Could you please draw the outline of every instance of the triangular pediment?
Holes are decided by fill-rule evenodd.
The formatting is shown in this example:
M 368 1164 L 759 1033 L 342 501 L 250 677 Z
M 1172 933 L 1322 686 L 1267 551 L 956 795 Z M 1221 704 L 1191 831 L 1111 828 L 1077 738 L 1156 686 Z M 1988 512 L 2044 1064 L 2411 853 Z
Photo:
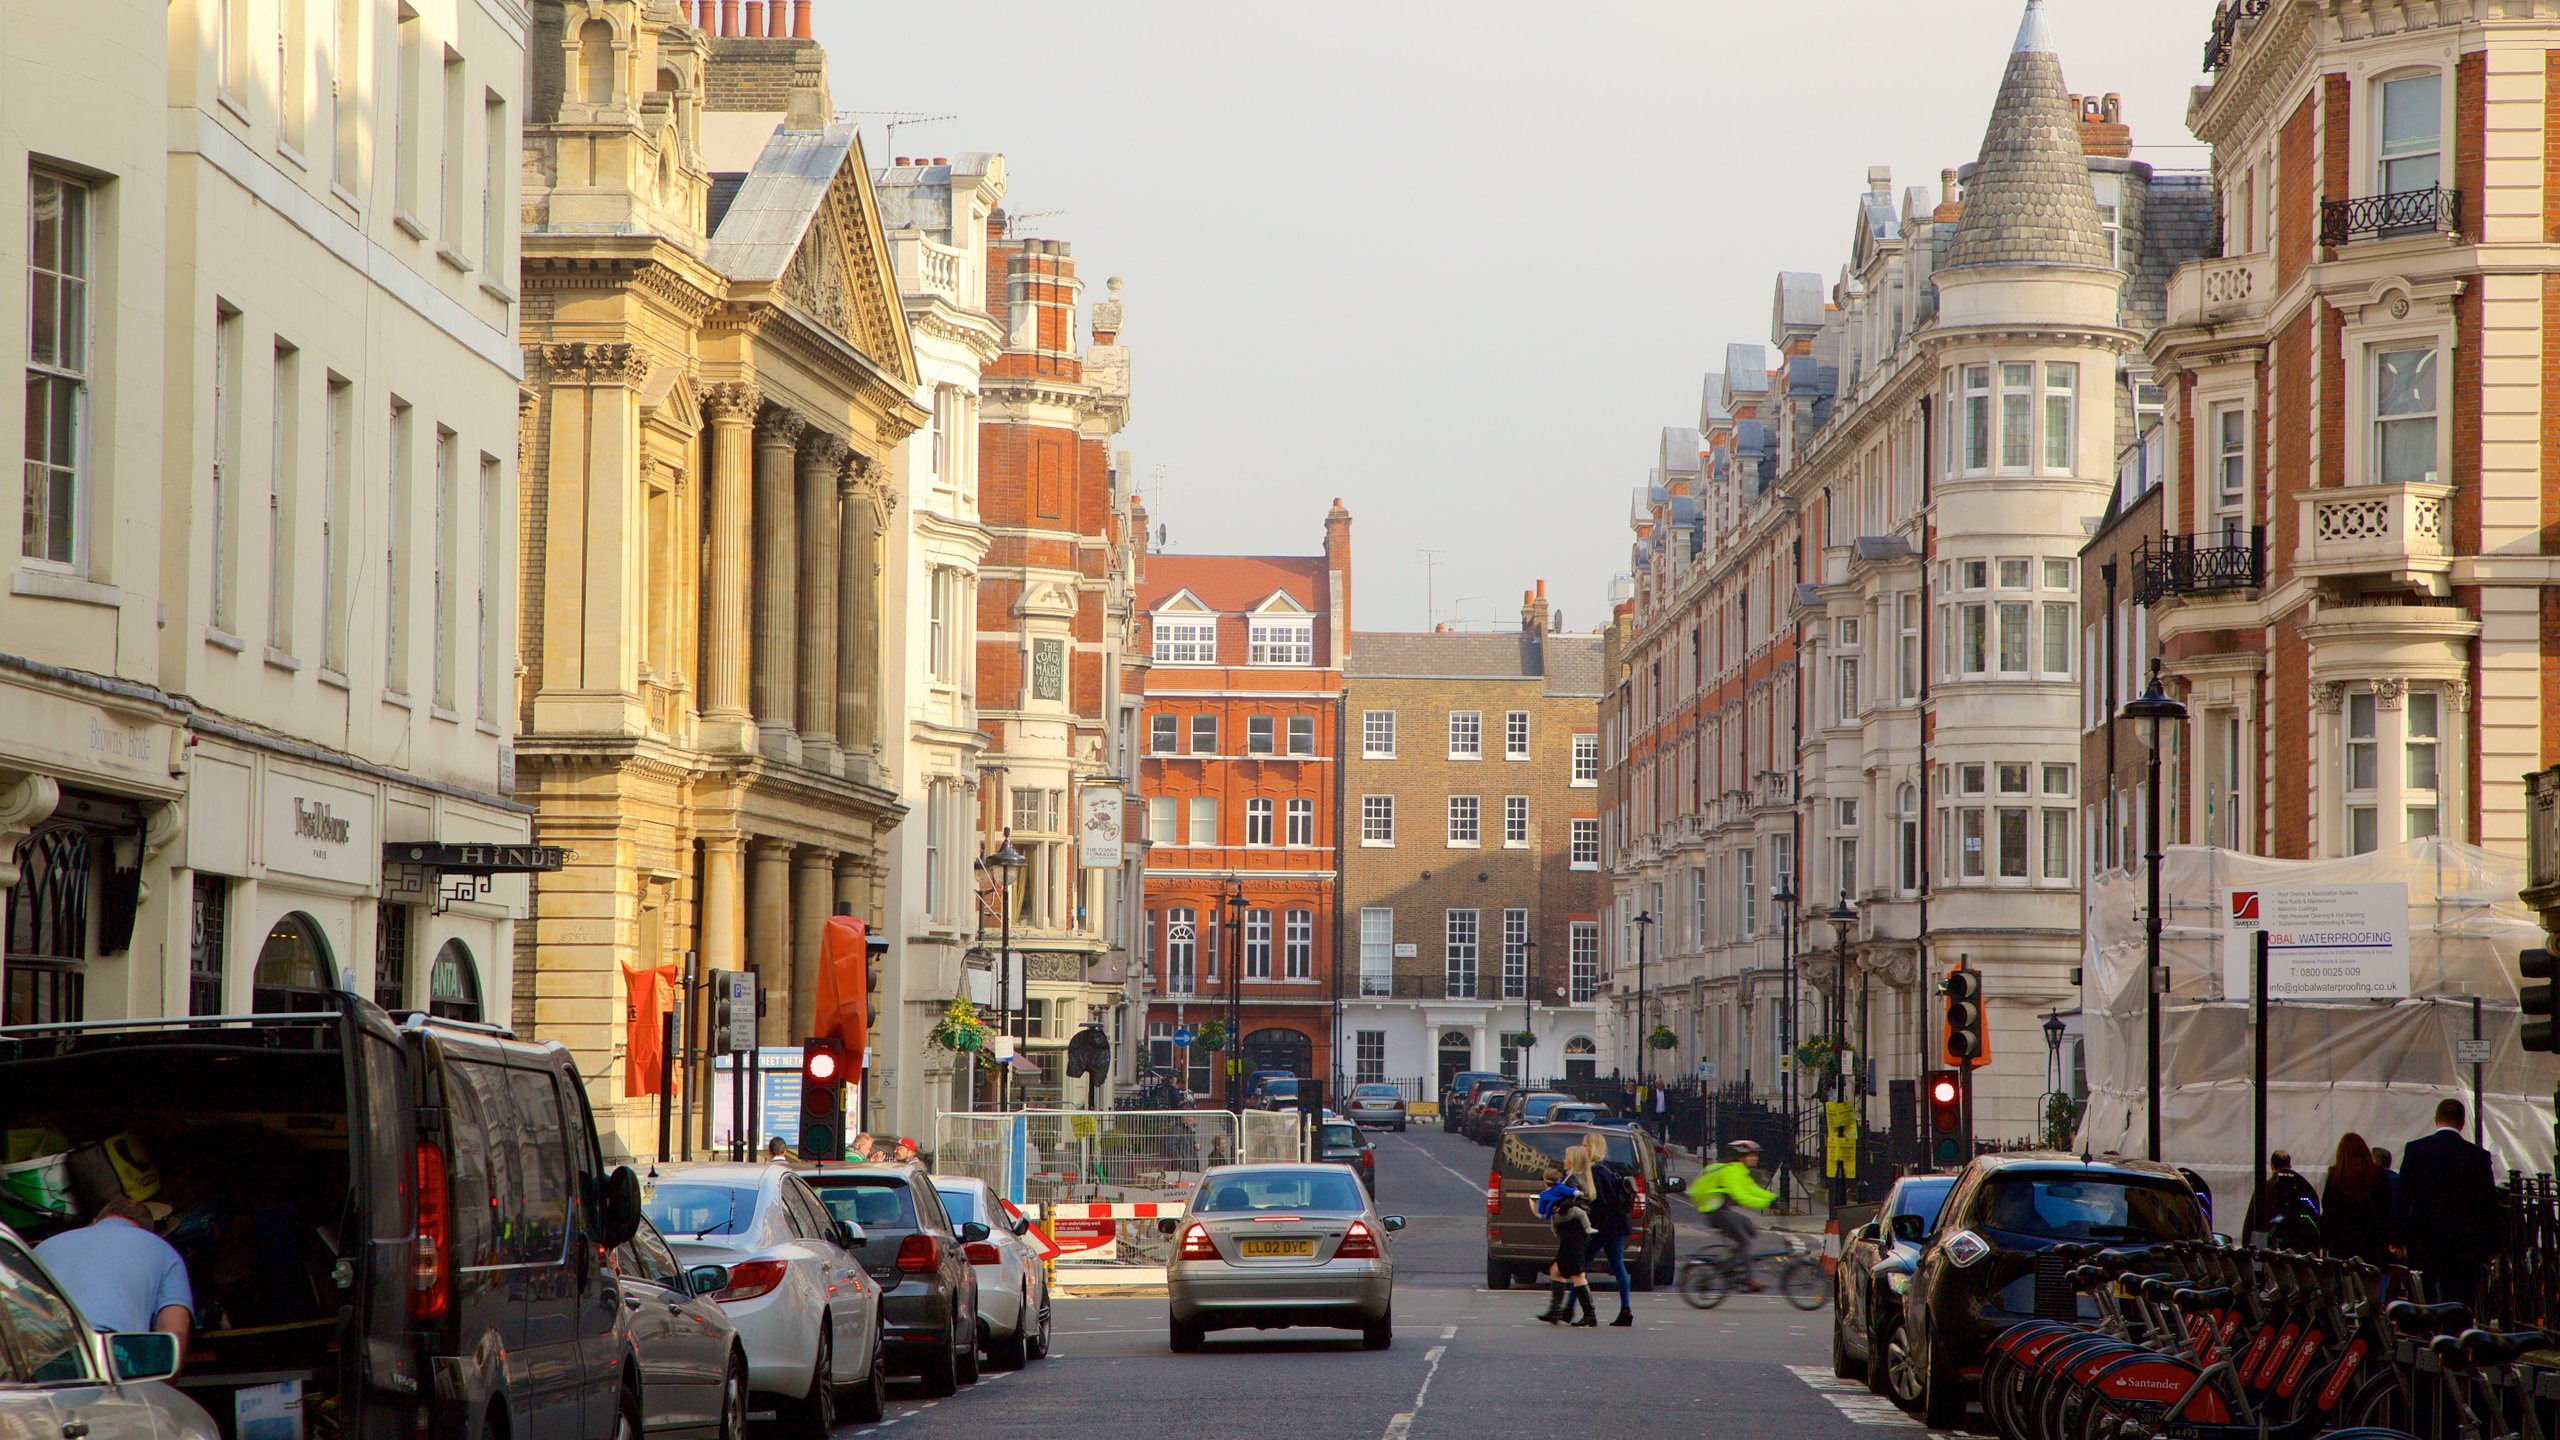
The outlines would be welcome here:
M 786 300 L 808 310 L 889 373 L 912 385 L 918 377 L 894 269 L 857 139 L 835 171 L 824 200 L 784 273 L 780 288 Z
M 1215 614 L 1214 610 L 1186 588 L 1178 591 L 1154 607 L 1154 614 Z
M 1254 607 L 1251 613 L 1264 616 L 1277 615 L 1311 615 L 1311 611 L 1286 591 L 1277 591 Z

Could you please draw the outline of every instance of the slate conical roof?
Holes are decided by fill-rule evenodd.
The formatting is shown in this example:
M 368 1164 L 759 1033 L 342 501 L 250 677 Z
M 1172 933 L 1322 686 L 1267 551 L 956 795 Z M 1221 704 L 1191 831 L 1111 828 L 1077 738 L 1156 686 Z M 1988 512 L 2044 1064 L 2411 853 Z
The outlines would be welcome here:
M 2048 34 L 2042 0 L 2029 0 L 1964 199 L 1962 211 L 1947 263 L 1949 268 L 2004 265 L 2059 265 L 2110 268 L 2113 263 L 2078 133 L 2078 118 Z

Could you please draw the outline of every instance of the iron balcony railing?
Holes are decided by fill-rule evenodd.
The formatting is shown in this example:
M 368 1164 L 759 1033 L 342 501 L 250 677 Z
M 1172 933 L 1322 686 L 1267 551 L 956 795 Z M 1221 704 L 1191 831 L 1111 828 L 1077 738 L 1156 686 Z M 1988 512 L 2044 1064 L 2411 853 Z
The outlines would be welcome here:
M 2434 186 L 2430 188 L 2322 202 L 2320 240 L 2325 247 L 2342 247 L 2360 240 L 2430 233 L 2452 233 L 2461 230 L 2461 191 Z
M 2264 583 L 2265 527 L 2257 525 L 2244 534 L 2235 533 L 2147 538 L 2135 554 L 2136 602 L 2149 607 L 2171 597 L 2255 587 Z
M 2203 69 L 2208 72 L 2218 72 L 2229 61 L 2242 21 L 2262 15 L 2268 7 L 2270 0 L 2229 0 L 2218 7 L 2204 52 Z

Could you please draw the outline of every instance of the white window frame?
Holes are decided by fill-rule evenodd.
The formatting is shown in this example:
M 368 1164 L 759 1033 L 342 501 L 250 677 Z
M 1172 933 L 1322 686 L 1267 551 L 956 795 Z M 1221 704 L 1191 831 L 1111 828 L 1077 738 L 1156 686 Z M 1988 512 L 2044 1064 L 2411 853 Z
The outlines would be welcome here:
M 2364 346 L 2363 373 L 2369 441 L 2365 454 L 2371 484 L 2417 483 L 2440 484 L 2446 472 L 2450 425 L 2445 399 L 2448 386 L 2445 346 L 2377 339 Z M 2427 356 L 2432 408 L 2423 414 L 2415 411 L 2386 417 L 2382 412 L 2382 368 L 2385 357 L 2420 353 Z M 2388 427 L 2427 424 L 2434 454 L 2434 467 L 2413 479 L 2394 481 L 2386 476 L 2384 454 Z
M 1529 843 L 1529 826 L 1530 798 L 1525 795 L 1506 795 L 1504 802 L 1504 848 L 1511 849 L 1526 848 Z
M 1314 801 L 1308 798 L 1293 798 L 1286 801 L 1284 841 L 1287 846 L 1294 848 L 1310 848 L 1316 844 L 1315 832 Z
M 1576 871 L 1597 871 L 1600 867 L 1600 821 L 1595 817 L 1574 817 L 1571 822 L 1569 857 L 1569 867 Z
M 1273 800 L 1267 797 L 1251 797 L 1246 802 L 1246 822 L 1245 846 L 1256 848 L 1270 847 L 1273 843 L 1275 806 Z
M 1481 797 L 1474 795 L 1452 795 L 1447 798 L 1447 849 L 1481 849 Z
M 1218 801 L 1214 796 L 1190 796 L 1187 809 L 1188 829 L 1186 841 L 1189 846 L 1203 848 L 1218 846 L 1221 842 L 1218 827 Z
M 1600 737 L 1595 733 L 1577 733 L 1572 738 L 1572 769 L 1569 784 L 1571 788 L 1597 788 L 1601 759 Z
M 1453 761 L 1477 761 L 1482 759 L 1482 716 L 1480 711 L 1450 711 L 1448 718 L 1449 759 Z
M 2040 365 L 2041 401 L 2038 410 L 2037 452 L 2041 471 L 2048 474 L 2074 474 L 2077 470 L 2079 387 L 2080 366 L 2076 362 L 2046 361 Z
M 2367 101 L 2358 113 L 2365 119 L 2354 138 L 2356 148 L 2366 152 L 2359 158 L 2358 172 L 2370 177 L 2370 194 L 2421 193 L 2429 189 L 2448 188 L 2453 172 L 2452 146 L 2447 142 L 2458 130 L 2453 112 L 2458 85 L 2450 83 L 2445 68 L 2411 64 L 2374 76 L 2367 84 Z M 2433 78 L 2436 90 L 2435 131 L 2424 146 L 2407 146 L 2395 155 L 2383 138 L 2389 118 L 2391 88 L 2397 84 Z M 2395 190 L 2391 179 L 2392 166 L 2433 158 L 2435 174 L 2431 184 Z
M 92 489 L 90 426 L 96 359 L 95 347 L 98 237 L 97 211 L 90 182 L 51 169 L 31 168 L 28 183 L 28 260 L 24 280 L 31 313 L 38 284 L 53 287 L 56 343 L 49 364 L 34 359 L 31 318 L 25 371 L 31 381 L 42 376 L 49 394 L 58 386 L 66 395 L 71 433 L 67 444 L 50 445 L 41 460 L 29 448 L 37 438 L 31 434 L 23 438 L 19 510 L 24 516 L 27 493 L 26 464 L 37 464 L 47 473 L 45 518 L 51 520 L 53 491 L 67 488 L 64 554 L 54 554 L 48 522 L 42 544 L 21 525 L 21 563 L 62 573 L 86 574 L 90 567 L 89 509 Z M 34 230 L 39 190 L 53 186 L 65 218 L 77 210 L 81 265 L 76 273 L 62 264 L 63 248 L 57 240 L 55 268 L 39 270 L 34 263 Z M 76 329 L 62 325 L 62 297 L 75 294 L 80 315 Z
M 1189 716 L 1185 731 L 1189 747 L 1187 753 L 1200 756 L 1215 756 L 1218 752 L 1220 724 L 1218 716 L 1213 712 L 1196 712 Z M 1208 744 L 1202 746 L 1204 727 Z
M 1502 958 L 1501 999 L 1516 1000 L 1527 998 L 1531 982 L 1530 967 L 1531 941 L 1529 911 L 1525 908 L 1506 908 L 1502 913 Z
M 1757 934 L 1758 909 L 1757 872 L 1757 851 L 1747 846 L 1734 850 L 1737 938 L 1747 939 Z
M 2209 450 L 2209 461 L 2198 469 L 2207 479 L 2202 512 L 2209 516 L 2206 534 L 2217 536 L 2223 545 L 2245 543 L 2251 534 L 2253 463 L 2251 448 L 2251 413 L 2246 403 L 2220 403 L 2209 406 L 2210 423 L 2200 440 Z
M 1315 718 L 1310 715 L 1292 715 L 1285 718 L 1286 748 L 1284 754 L 1297 758 L 1310 758 L 1316 754 L 1316 733 Z
M 1452 908 L 1444 911 L 1444 995 L 1450 999 L 1474 999 L 1478 997 L 1480 977 L 1480 912 L 1475 909 Z
M 1394 759 L 1396 752 L 1396 712 L 1392 710 L 1368 710 L 1363 712 L 1362 727 L 1362 755 L 1364 759 Z
M 1596 920 L 1573 920 L 1568 922 L 1569 1003 L 1576 1005 L 1590 1004 L 1596 998 L 1600 971 L 1600 926 Z
M 1273 979 L 1274 915 L 1270 908 L 1254 907 L 1246 910 L 1243 925 L 1242 979 L 1249 981 L 1269 981 Z
M 2074 601 L 2047 599 L 2039 602 L 2040 652 L 2036 659 L 2040 676 L 2046 679 L 2068 681 L 2073 677 L 2074 641 L 2078 627 Z
M 1278 753 L 1278 725 L 1276 716 L 1265 714 L 1247 716 L 1247 742 L 1245 753 L 1253 757 L 1271 757 Z
M 1361 796 L 1361 845 L 1365 848 L 1393 848 L 1395 844 L 1395 799 L 1393 795 L 1370 794 Z
M 1277 666 L 1302 667 L 1313 665 L 1313 616 L 1255 616 L 1248 621 L 1248 664 L 1259 667 Z
M 1175 713 L 1159 711 L 1149 716 L 1149 754 L 1167 756 L 1180 754 L 1183 731 L 1183 717 Z
M 1394 909 L 1390 907 L 1364 907 L 1360 912 L 1360 959 L 1358 979 L 1358 994 L 1364 997 L 1392 997 L 1394 986 Z
M 1510 761 L 1528 761 L 1531 757 L 1531 722 L 1530 711 L 1514 710 L 1505 713 L 1505 760 Z
M 1217 617 L 1189 612 L 1158 612 L 1153 619 L 1152 658 L 1156 664 L 1214 666 L 1217 662 Z

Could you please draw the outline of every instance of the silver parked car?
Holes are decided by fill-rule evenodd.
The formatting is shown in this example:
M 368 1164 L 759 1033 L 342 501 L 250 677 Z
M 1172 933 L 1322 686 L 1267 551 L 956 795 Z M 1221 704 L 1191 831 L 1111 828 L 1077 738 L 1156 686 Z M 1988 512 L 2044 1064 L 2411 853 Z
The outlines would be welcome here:
M 714 1437 L 718 1440 L 744 1440 L 749 1404 L 748 1362 L 734 1325 L 714 1295 L 729 1284 L 730 1272 L 717 1264 L 687 1268 L 645 1216 L 630 1240 L 610 1253 L 621 1299 L 622 1331 L 637 1378 L 640 1436 Z
M 202 1408 L 161 1381 L 176 1373 L 180 1360 L 177 1338 L 167 1334 L 99 1335 L 83 1319 L 66 1293 L 13 1232 L 0 1225 L 0 1435 L 87 1437 L 91 1440 L 219 1440 L 214 1423 Z
M 1310 1326 L 1360 1329 L 1367 1349 L 1387 1349 L 1392 1343 L 1393 1262 L 1385 1238 L 1405 1225 L 1403 1216 L 1379 1216 L 1356 1172 L 1340 1164 L 1221 1165 L 1206 1172 L 1188 1202 L 1168 1275 L 1171 1348 L 1180 1353 L 1197 1350 L 1212 1329 Z
M 1391 1126 L 1394 1131 L 1401 1133 L 1408 1127 L 1407 1107 L 1400 1090 L 1392 1084 L 1371 1083 L 1355 1085 L 1343 1107 L 1349 1119 L 1363 1126 L 1374 1125 Z
M 958 1227 L 981 1223 L 989 1228 L 986 1237 L 965 1243 L 964 1252 L 978 1279 L 978 1325 L 988 1358 L 1001 1368 L 1015 1368 L 1048 1355 L 1051 1335 L 1051 1310 L 1046 1265 L 1028 1237 L 1031 1224 L 1025 1214 L 1000 1196 L 983 1180 L 956 1176 L 937 1176 L 933 1185 L 949 1219 Z
M 840 1409 L 855 1420 L 876 1421 L 885 1406 L 881 1288 L 860 1263 L 861 1234 L 829 1213 L 801 1177 L 778 1163 L 702 1163 L 662 1167 L 644 1202 L 647 1218 L 665 1235 L 675 1256 L 688 1267 L 716 1266 L 725 1273 L 691 1283 L 721 1282 L 711 1292 L 734 1326 L 747 1358 L 750 1391 L 778 1407 L 786 1434 L 797 1440 L 822 1440 L 832 1432 Z

